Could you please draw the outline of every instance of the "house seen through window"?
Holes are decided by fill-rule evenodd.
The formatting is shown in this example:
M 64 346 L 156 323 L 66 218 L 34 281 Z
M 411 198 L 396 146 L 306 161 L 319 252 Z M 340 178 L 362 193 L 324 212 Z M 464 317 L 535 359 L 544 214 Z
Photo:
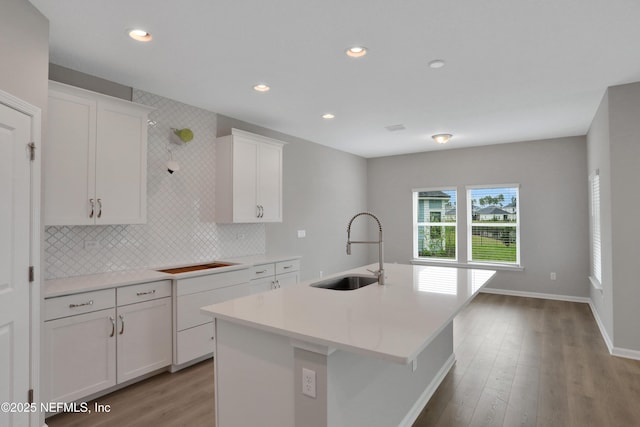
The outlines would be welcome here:
M 457 194 L 455 189 L 445 189 L 443 190 L 415 190 L 413 194 L 414 200 L 414 257 L 453 260 L 457 259 L 456 243 L 457 235 L 456 229 L 457 213 Z
M 467 235 L 468 251 L 468 261 L 474 262 L 502 263 L 520 265 L 519 236 L 519 190 L 518 185 L 512 186 L 488 187 L 467 187 L 467 213 L 468 231 Z

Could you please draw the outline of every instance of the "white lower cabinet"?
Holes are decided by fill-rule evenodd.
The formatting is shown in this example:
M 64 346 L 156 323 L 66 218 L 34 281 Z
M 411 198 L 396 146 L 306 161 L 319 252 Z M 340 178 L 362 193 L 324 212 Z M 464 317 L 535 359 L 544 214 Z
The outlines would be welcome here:
M 45 353 L 42 359 L 42 368 L 44 375 L 43 388 L 43 401 L 54 402 L 71 402 L 115 385 L 116 381 L 116 365 L 115 308 L 44 322 L 44 345 Z
M 170 365 L 172 357 L 171 314 L 171 281 L 161 281 L 47 299 L 45 306 L 43 370 L 43 401 L 62 402 L 71 402 L 120 384 L 145 374 Z
M 292 260 L 282 261 L 271 263 L 256 265 L 250 270 L 250 274 L 251 280 L 250 285 L 251 293 L 257 293 L 289 286 L 299 282 L 300 261 L 297 258 Z
M 175 311 L 174 324 L 175 332 L 174 341 L 173 370 L 180 369 L 185 366 L 180 366 L 199 358 L 213 354 L 214 350 L 214 336 L 213 319 L 199 312 L 201 307 L 248 295 L 250 291 L 248 269 L 242 269 L 228 272 L 214 273 L 206 275 L 178 279 L 174 280 L 174 305 Z

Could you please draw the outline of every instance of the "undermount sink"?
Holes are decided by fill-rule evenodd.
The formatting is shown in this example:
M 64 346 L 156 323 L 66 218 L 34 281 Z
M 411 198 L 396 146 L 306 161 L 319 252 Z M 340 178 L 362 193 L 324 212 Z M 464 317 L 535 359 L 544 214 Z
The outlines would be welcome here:
M 196 271 L 211 269 L 232 266 L 236 264 L 228 263 L 214 262 L 212 263 L 202 264 L 173 268 L 158 270 L 157 271 L 170 274 L 177 274 Z
M 371 284 L 378 282 L 378 277 L 349 275 L 351 276 L 342 276 L 313 283 L 309 286 L 327 289 L 345 291 L 358 289 Z

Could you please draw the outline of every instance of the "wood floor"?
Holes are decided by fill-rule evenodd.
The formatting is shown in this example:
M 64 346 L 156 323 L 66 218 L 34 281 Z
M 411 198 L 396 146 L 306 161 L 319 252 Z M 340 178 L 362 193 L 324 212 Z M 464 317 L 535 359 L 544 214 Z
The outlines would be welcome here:
M 441 426 L 538 426 L 542 427 L 565 426 L 623 427 L 640 426 L 640 362 L 609 356 L 588 305 L 584 304 L 486 294 L 480 294 L 454 321 L 454 343 L 457 362 L 412 427 Z M 163 374 L 99 399 L 99 403 L 111 405 L 111 414 L 62 414 L 46 419 L 49 427 L 74 426 L 213 426 L 213 370 L 211 361 L 207 361 L 174 374 Z

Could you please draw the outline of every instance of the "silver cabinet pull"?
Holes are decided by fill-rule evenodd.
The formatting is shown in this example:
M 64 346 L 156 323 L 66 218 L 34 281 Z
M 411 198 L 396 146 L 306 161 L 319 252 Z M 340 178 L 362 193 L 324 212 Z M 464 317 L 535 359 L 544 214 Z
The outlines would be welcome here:
M 97 216 L 97 218 L 101 218 L 102 212 L 102 203 L 100 198 L 98 198 L 97 201 L 99 210 Z
M 276 280 L 276 288 L 280 288 L 280 285 L 279 280 Z
M 264 208 L 261 204 L 260 207 L 261 213 L 260 218 L 263 218 L 264 216 Z
M 109 320 L 110 320 L 112 326 L 112 330 L 109 336 L 109 337 L 113 337 L 115 334 L 115 319 L 111 316 L 109 316 Z
M 257 208 L 256 217 L 259 218 L 260 218 L 260 205 L 257 205 L 256 208 Z
M 89 306 L 93 305 L 94 301 L 93 300 L 89 300 L 89 301 L 83 303 L 75 304 L 76 303 L 69 304 L 69 308 L 76 308 L 85 306 Z
M 271 281 L 271 285 L 270 287 L 272 290 L 277 288 L 276 287 L 275 281 Z
M 118 317 L 120 318 L 121 324 L 121 329 L 119 333 L 121 336 L 124 332 L 124 330 L 125 324 L 123 315 L 119 315 Z
M 293 267 L 293 265 L 289 265 L 287 266 L 283 266 L 283 269 L 289 269 Z
M 153 290 L 144 292 L 137 292 L 136 294 L 137 296 L 141 296 L 155 294 L 156 292 L 156 290 L 154 288 Z
M 93 198 L 89 199 L 89 201 L 91 206 L 91 210 L 90 213 L 89 218 L 93 218 L 94 214 L 95 207 L 95 203 Z
M 267 272 L 266 268 L 265 270 L 257 271 L 256 270 L 255 274 L 263 274 Z

